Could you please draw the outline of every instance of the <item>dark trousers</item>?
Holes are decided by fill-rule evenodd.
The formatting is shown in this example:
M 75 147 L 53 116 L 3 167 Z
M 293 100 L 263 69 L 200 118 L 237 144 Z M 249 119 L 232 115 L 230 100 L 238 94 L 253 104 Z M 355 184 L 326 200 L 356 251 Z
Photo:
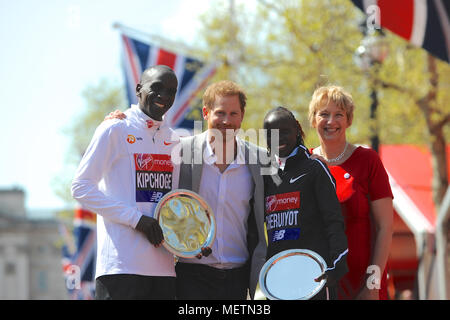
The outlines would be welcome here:
M 98 277 L 96 280 L 95 299 L 98 300 L 175 300 L 175 277 L 167 277 L 149 276 L 126 274 L 118 274 L 116 275 L 106 275 Z
M 176 268 L 176 298 L 180 300 L 247 300 L 247 291 L 249 280 L 249 269 L 247 266 L 234 269 L 219 269 L 200 264 L 177 263 Z

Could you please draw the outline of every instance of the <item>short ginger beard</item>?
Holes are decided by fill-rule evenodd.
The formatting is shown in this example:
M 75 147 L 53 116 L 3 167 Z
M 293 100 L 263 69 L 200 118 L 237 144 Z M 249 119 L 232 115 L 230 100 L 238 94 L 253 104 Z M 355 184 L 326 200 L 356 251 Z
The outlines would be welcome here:
M 232 129 L 226 129 L 230 131 L 234 131 L 232 135 L 231 133 L 227 134 L 223 134 L 219 129 L 213 128 L 209 130 L 209 141 L 212 148 L 217 158 L 217 164 L 231 164 L 234 160 L 237 153 L 236 134 L 237 134 L 236 130 Z

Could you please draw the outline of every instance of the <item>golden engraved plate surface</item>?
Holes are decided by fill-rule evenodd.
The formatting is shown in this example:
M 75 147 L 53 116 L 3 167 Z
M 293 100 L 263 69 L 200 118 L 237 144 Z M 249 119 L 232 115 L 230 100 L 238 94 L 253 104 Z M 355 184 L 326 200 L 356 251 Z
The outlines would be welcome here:
M 156 209 L 156 215 L 164 234 L 164 247 L 177 256 L 181 257 L 190 258 L 194 257 L 201 252 L 201 247 L 211 246 L 215 236 L 215 220 L 212 210 L 203 198 L 195 192 L 182 189 L 177 189 L 165 195 L 160 201 Z

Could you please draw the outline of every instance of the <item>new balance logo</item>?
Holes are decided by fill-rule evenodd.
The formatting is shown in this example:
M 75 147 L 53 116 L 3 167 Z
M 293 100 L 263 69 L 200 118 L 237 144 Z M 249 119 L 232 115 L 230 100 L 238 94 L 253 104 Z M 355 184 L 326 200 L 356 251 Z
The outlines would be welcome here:
M 164 194 L 161 192 L 154 192 L 151 197 L 150 200 L 150 202 L 158 203 Z
M 278 241 L 283 239 L 285 234 L 286 230 L 277 230 L 279 231 L 275 231 L 273 235 L 273 242 Z
M 269 231 L 269 241 L 274 242 L 289 240 L 298 240 L 300 236 L 300 228 L 286 228 L 288 229 L 284 229 L 273 231 Z

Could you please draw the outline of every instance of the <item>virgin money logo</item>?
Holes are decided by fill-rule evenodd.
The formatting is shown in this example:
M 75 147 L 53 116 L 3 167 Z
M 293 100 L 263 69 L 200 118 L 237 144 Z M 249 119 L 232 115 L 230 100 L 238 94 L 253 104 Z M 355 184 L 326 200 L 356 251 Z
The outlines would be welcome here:
M 293 192 L 269 196 L 265 198 L 266 212 L 268 213 L 278 211 L 297 209 L 300 207 L 300 192 L 299 191 Z
M 153 166 L 153 158 L 150 154 L 138 153 L 140 154 L 135 154 L 135 159 L 136 165 L 138 170 L 147 171 L 151 170 Z
M 266 210 L 267 212 L 271 212 L 275 211 L 277 202 L 277 199 L 275 195 L 273 195 L 266 198 Z
M 134 154 L 135 166 L 136 171 L 144 171 L 167 172 L 173 172 L 173 164 L 171 160 L 171 156 L 167 154 L 155 154 L 139 153 Z

